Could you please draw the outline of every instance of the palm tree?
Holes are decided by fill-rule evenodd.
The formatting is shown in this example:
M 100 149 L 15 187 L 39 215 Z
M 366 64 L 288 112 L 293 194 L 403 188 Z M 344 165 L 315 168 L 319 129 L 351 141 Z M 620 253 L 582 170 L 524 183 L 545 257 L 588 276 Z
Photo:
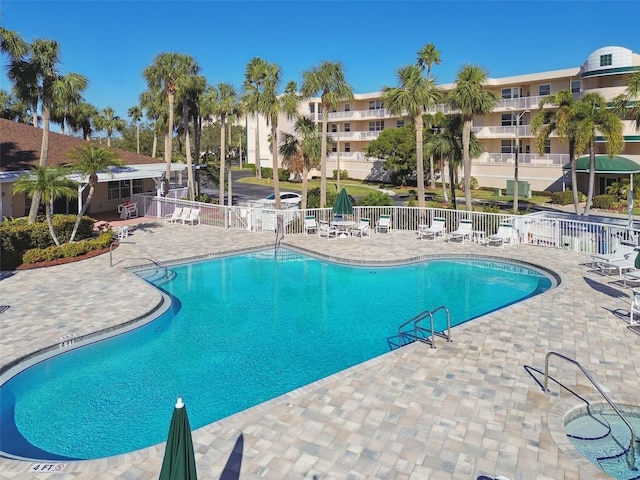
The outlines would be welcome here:
M 320 65 L 312 67 L 311 69 L 303 72 L 302 96 L 306 98 L 314 97 L 319 95 L 321 99 L 322 111 L 322 133 L 321 168 L 320 207 L 324 208 L 326 204 L 326 195 L 327 139 L 327 131 L 328 115 L 341 101 L 353 99 L 353 92 L 352 88 L 347 81 L 342 64 L 339 62 L 322 61 Z
M 168 122 L 168 114 L 164 102 L 166 96 L 162 95 L 160 91 L 149 90 L 144 92 L 140 96 L 140 104 L 145 111 L 147 118 L 152 122 L 154 138 L 153 139 L 152 152 L 151 156 L 157 159 L 157 152 L 158 134 Z
M 455 171 L 463 160 L 463 144 L 462 140 L 463 134 L 464 120 L 461 115 L 448 115 L 446 116 L 439 116 L 436 120 L 437 129 L 435 133 L 429 137 L 425 145 L 426 150 L 441 157 L 441 169 L 443 176 L 443 189 L 446 193 L 446 188 L 444 178 L 444 161 L 447 160 L 449 172 L 450 189 L 452 200 L 452 204 L 455 208 L 456 202 L 455 187 L 456 189 Z M 475 157 L 481 154 L 483 150 L 482 144 L 472 132 L 470 138 L 470 154 Z
M 536 137 L 535 140 L 537 149 L 540 154 L 544 153 L 545 144 L 551 135 L 555 132 L 561 141 L 567 141 L 570 167 L 570 174 L 575 212 L 579 215 L 579 199 L 575 161 L 576 157 L 577 126 L 575 100 L 573 94 L 568 90 L 561 90 L 542 98 L 539 104 L 540 111 L 533 117 L 530 124 L 531 130 Z M 544 108 L 551 105 L 552 109 Z
M 629 111 L 631 118 L 635 124 L 636 130 L 640 130 L 640 71 L 636 71 L 628 76 L 627 87 L 624 93 L 615 97 L 613 100 L 615 111 L 624 119 Z
M 143 117 L 143 113 L 141 107 L 136 105 L 129 108 L 127 113 L 136 126 L 136 137 L 137 153 L 140 154 L 140 121 Z
M 125 121 L 118 116 L 116 116 L 113 108 L 109 106 L 102 110 L 102 128 L 106 131 L 107 139 L 107 147 L 110 148 L 111 146 L 111 139 L 114 131 L 122 131 L 125 126 Z
M 67 177 L 69 170 L 62 168 L 54 168 L 43 166 L 36 166 L 33 170 L 33 175 L 29 174 L 23 175 L 17 179 L 13 187 L 13 193 L 25 193 L 31 197 L 33 202 L 35 198 L 35 194 L 39 193 L 39 200 L 44 204 L 46 217 L 50 235 L 56 245 L 61 246 L 54 231 L 52 220 L 52 205 L 54 200 L 61 198 L 74 198 L 78 196 L 77 184 Z
M 432 79 L 426 78 L 422 75 L 423 71 L 419 65 L 408 65 L 398 69 L 397 73 L 399 85 L 398 87 L 383 87 L 383 106 L 391 113 L 395 115 L 409 115 L 415 124 L 416 148 L 416 169 L 418 196 L 418 206 L 423 208 L 425 204 L 424 169 L 423 144 L 423 116 L 425 107 L 441 101 L 442 95 Z
M 245 73 L 245 80 L 243 86 L 243 92 L 242 101 L 244 105 L 244 109 L 249 113 L 254 114 L 256 119 L 255 137 L 256 167 L 256 177 L 261 179 L 260 144 L 259 121 L 260 99 L 264 89 L 264 82 L 266 75 L 267 62 L 255 56 L 247 65 Z
M 268 64 L 266 70 L 266 75 L 264 79 L 264 89 L 262 93 L 260 113 L 266 117 L 267 123 L 271 128 L 271 140 L 273 183 L 275 203 L 275 209 L 281 209 L 278 170 L 279 165 L 278 158 L 278 144 L 277 137 L 278 119 L 280 114 L 284 114 L 287 118 L 292 118 L 297 112 L 299 100 L 297 93 L 297 83 L 292 81 L 288 82 L 285 88 L 284 94 L 280 95 L 277 92 L 280 81 L 280 67 L 276 64 Z
M 165 178 L 169 179 L 171 174 L 171 163 L 172 143 L 174 127 L 174 106 L 177 87 L 181 77 L 187 75 L 198 75 L 200 68 L 192 57 L 188 55 L 175 53 L 160 53 L 154 60 L 153 64 L 144 69 L 143 74 L 151 91 L 161 91 L 165 93 L 168 101 L 168 120 L 165 153 L 166 169 Z
M 606 99 L 599 93 L 587 93 L 580 98 L 576 104 L 576 108 L 578 119 L 578 132 L 576 146 L 578 152 L 589 152 L 590 161 L 587 200 L 584 212 L 585 217 L 589 215 L 590 206 L 593 196 L 595 177 L 596 138 L 601 135 L 606 142 L 608 155 L 612 157 L 616 155 L 622 150 L 624 143 L 622 122 L 617 114 L 608 108 Z
M 224 205 L 225 182 L 226 160 L 225 130 L 227 118 L 232 115 L 237 111 L 239 102 L 237 94 L 233 85 L 226 83 L 219 83 L 217 87 L 214 87 L 215 95 L 212 95 L 215 99 L 211 105 L 212 109 L 212 115 L 220 119 L 220 167 L 219 190 L 219 201 L 220 205 Z
M 85 77 L 79 74 L 71 73 L 61 76 L 57 66 L 59 62 L 59 46 L 56 41 L 38 39 L 33 42 L 30 47 L 28 58 L 21 58 L 12 60 L 8 70 L 9 77 L 14 84 L 16 92 L 23 100 L 31 105 L 37 124 L 37 101 L 41 102 L 43 131 L 39 164 L 42 168 L 47 165 L 50 120 L 52 108 L 66 99 L 78 97 L 86 88 L 88 83 Z M 40 194 L 35 191 L 29 217 L 29 223 L 35 221 L 40 200 Z
M 187 165 L 187 178 L 189 197 L 191 201 L 195 201 L 195 190 L 193 166 L 192 151 L 190 140 L 189 120 L 195 116 L 191 116 L 191 109 L 197 110 L 197 105 L 206 85 L 206 79 L 201 76 L 193 74 L 186 74 L 178 77 L 176 93 L 182 106 L 182 118 L 183 124 L 182 128 L 185 138 L 185 153 Z M 196 117 L 198 112 L 194 112 Z
M 58 94 L 54 105 L 52 105 L 51 114 L 51 120 L 61 125 L 62 134 L 68 135 L 70 127 L 68 123 L 71 110 L 83 100 L 81 91 L 74 89 L 70 82 L 74 81 L 72 75 L 67 75 L 65 76 L 60 76 L 59 80 L 62 84 L 61 88 L 58 89 Z
M 111 172 L 108 167 L 123 166 L 124 164 L 113 150 L 106 148 L 95 147 L 89 144 L 78 147 L 70 151 L 67 155 L 70 159 L 76 162 L 71 168 L 82 175 L 88 177 L 88 182 L 89 190 L 86 201 L 83 205 L 79 213 L 69 241 L 73 243 L 82 218 L 91 202 L 98 180 L 98 173 L 103 172 Z
M 91 104 L 86 102 L 82 102 L 71 107 L 67 114 L 67 122 L 72 131 L 77 132 L 81 131 L 83 137 L 86 141 L 90 141 L 94 122 L 98 115 L 98 110 Z
M 488 91 L 483 88 L 487 78 L 487 74 L 480 66 L 466 65 L 458 73 L 455 82 L 456 86 L 448 97 L 448 103 L 455 110 L 459 111 L 464 120 L 462 139 L 463 147 L 465 194 L 466 210 L 472 211 L 471 188 L 471 170 L 470 141 L 473 116 L 478 115 L 485 115 L 494 110 L 498 98 L 496 93 Z
M 307 203 L 308 177 L 310 169 L 315 168 L 319 165 L 321 156 L 322 138 L 317 124 L 307 117 L 299 116 L 296 121 L 294 128 L 295 134 L 282 133 L 282 138 L 279 149 L 279 153 L 283 156 L 283 164 L 300 162 L 302 165 L 302 194 L 301 209 L 306 209 Z
M 430 72 L 433 64 L 437 65 L 441 64 L 440 51 L 436 49 L 435 45 L 431 43 L 428 43 L 417 52 L 417 63 L 424 71 L 425 67 L 427 71 L 427 79 L 431 78 Z M 435 190 L 435 180 L 434 163 L 433 154 L 430 157 L 430 177 L 431 189 Z M 427 128 L 431 128 L 432 124 L 433 116 L 429 115 L 425 115 L 425 120 Z

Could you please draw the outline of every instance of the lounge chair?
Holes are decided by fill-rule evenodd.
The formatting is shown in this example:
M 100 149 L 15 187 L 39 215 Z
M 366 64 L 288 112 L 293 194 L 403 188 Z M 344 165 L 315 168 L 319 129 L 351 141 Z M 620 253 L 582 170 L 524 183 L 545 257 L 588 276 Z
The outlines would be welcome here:
M 597 267 L 598 263 L 603 263 L 613 261 L 624 260 L 626 254 L 634 252 L 635 246 L 631 245 L 624 244 L 620 244 L 614 252 L 606 254 L 590 254 L 589 257 L 591 261 L 594 268 Z
M 165 220 L 170 223 L 181 221 L 183 213 L 183 207 L 176 207 L 172 214 L 169 214 L 165 216 Z
M 305 216 L 304 223 L 304 233 L 307 234 L 314 232 L 313 233 L 317 232 L 318 228 L 318 225 L 315 217 L 313 216 Z
M 196 208 L 191 208 L 189 214 L 182 217 L 182 222 L 183 224 L 190 223 L 191 225 L 200 224 L 200 209 Z
M 516 237 L 516 233 L 511 223 L 504 222 L 499 224 L 498 231 L 494 234 L 488 237 L 486 244 L 489 246 L 495 246 L 502 247 L 506 244 L 513 244 Z
M 361 218 L 359 223 L 351 229 L 351 236 L 358 236 L 362 238 L 366 236 L 366 237 L 370 237 L 370 222 L 369 218 Z
M 320 221 L 319 223 L 318 234 L 319 238 L 325 237 L 328 239 L 337 238 L 338 232 L 337 228 L 332 226 L 326 221 Z
M 465 239 L 471 240 L 473 232 L 473 227 L 471 219 L 462 219 L 459 223 L 458 228 L 454 231 L 450 232 L 448 240 L 449 242 L 456 241 L 460 241 L 460 243 L 463 243 Z
M 446 230 L 445 218 L 441 217 L 434 217 L 431 226 L 423 225 L 419 225 L 417 233 L 419 239 L 430 239 L 434 240 L 439 235 L 444 237 Z
M 382 214 L 376 225 L 376 232 L 385 233 L 390 233 L 391 225 L 391 215 Z
M 629 275 L 628 271 L 638 269 L 640 265 L 639 259 L 640 253 L 633 251 L 633 252 L 626 254 L 624 258 L 620 260 L 613 260 L 606 262 L 599 262 L 598 265 L 603 275 L 609 274 L 615 272 L 624 283 L 625 278 L 624 274 Z

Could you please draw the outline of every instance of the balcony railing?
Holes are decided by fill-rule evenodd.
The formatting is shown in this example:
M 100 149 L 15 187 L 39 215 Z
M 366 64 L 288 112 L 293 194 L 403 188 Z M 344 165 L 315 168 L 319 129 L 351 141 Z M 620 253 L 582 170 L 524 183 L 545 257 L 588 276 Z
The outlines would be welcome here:
M 514 126 L 480 126 L 472 127 L 473 133 L 479 138 L 495 138 L 497 137 L 516 138 L 516 128 L 520 128 L 518 133 L 520 138 L 533 136 L 529 125 L 521 125 L 518 127 Z
M 402 117 L 399 115 L 393 115 L 383 108 L 379 109 L 365 110 L 357 110 L 345 112 L 332 112 L 328 114 L 328 121 L 345 120 L 361 120 L 383 118 L 391 118 Z
M 337 141 L 362 140 L 368 141 L 377 139 L 381 131 L 352 131 L 348 132 L 330 132 L 329 137 L 332 141 L 337 142 Z
M 569 161 L 569 154 L 548 154 L 526 153 L 520 153 L 518 156 L 518 161 L 519 165 L 530 166 L 534 167 L 538 166 L 542 167 L 547 166 L 561 166 L 565 164 Z M 515 164 L 515 153 L 493 153 L 485 152 L 477 159 L 472 160 L 475 163 L 490 164 L 496 164 L 500 165 L 507 164 Z

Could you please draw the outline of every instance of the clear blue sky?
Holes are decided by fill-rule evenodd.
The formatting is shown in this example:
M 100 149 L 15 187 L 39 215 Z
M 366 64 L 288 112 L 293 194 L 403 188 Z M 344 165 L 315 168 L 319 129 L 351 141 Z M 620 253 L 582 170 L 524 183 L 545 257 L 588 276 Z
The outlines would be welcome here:
M 432 67 L 432 72 L 440 83 L 452 83 L 459 68 L 466 63 L 481 65 L 491 78 L 577 67 L 597 48 L 613 45 L 626 47 L 640 54 L 640 2 L 636 1 L 431 1 L 304 1 L 90 1 L 47 1 L 3 0 L 0 4 L 0 22 L 5 28 L 16 31 L 28 42 L 37 38 L 56 39 L 61 45 L 61 71 L 85 74 L 90 83 L 85 95 L 86 100 L 101 109 L 111 105 L 119 116 L 126 117 L 128 108 L 138 104 L 139 95 L 147 88 L 141 72 L 161 52 L 177 52 L 193 55 L 209 83 L 231 82 L 240 92 L 246 65 L 255 55 L 281 66 L 283 85 L 290 80 L 301 81 L 303 71 L 324 60 L 338 60 L 343 63 L 348 79 L 356 93 L 379 91 L 383 85 L 396 85 L 397 67 L 415 62 L 417 50 L 427 43 L 434 43 L 441 53 L 442 65 Z M 6 58 L 2 58 L 3 67 L 0 86 L 9 89 L 5 72 Z

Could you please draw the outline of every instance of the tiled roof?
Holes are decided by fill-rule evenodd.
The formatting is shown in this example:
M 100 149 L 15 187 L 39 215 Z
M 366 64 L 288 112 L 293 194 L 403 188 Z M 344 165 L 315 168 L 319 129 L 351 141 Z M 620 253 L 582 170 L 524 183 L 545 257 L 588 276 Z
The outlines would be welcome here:
M 26 170 L 32 165 L 37 165 L 40 155 L 42 136 L 42 129 L 0 118 L 0 171 L 7 171 Z M 49 132 L 49 144 L 47 165 L 64 165 L 72 163 L 66 154 L 72 149 L 90 143 L 80 138 Z M 163 160 L 120 149 L 112 148 L 126 165 L 161 164 Z

